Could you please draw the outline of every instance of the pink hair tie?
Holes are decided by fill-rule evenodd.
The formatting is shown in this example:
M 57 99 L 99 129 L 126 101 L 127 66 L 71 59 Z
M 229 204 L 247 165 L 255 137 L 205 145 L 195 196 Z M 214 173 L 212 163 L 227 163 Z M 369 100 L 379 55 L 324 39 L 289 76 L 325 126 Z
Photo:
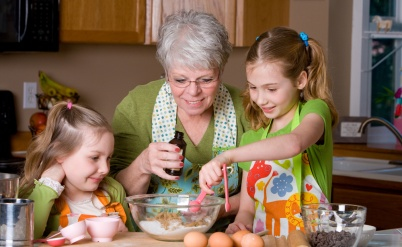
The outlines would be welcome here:
M 69 103 L 68 101 L 67 108 L 71 110 L 73 102 L 72 104 L 71 100 Z

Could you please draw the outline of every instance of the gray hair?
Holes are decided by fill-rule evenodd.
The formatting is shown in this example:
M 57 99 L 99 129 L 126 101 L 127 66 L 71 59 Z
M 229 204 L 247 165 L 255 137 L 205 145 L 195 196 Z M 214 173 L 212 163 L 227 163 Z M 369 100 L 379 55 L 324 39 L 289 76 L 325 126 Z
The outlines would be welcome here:
M 191 10 L 189 11 L 180 11 L 167 17 L 165 22 L 159 30 L 159 33 L 156 56 L 158 60 L 164 68 L 166 73 L 173 65 L 182 65 L 189 68 L 198 69 L 214 69 L 218 68 L 222 72 L 232 50 L 232 46 L 228 38 L 228 34 L 224 26 L 211 14 Z

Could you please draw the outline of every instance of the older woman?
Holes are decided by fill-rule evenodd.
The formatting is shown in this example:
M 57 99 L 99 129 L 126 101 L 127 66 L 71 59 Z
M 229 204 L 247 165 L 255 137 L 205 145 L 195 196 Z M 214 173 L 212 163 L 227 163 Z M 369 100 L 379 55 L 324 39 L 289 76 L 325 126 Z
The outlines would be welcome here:
M 157 57 L 165 70 L 166 78 L 138 86 L 128 94 L 116 108 L 112 124 L 115 132 L 115 149 L 111 164 L 111 171 L 119 182 L 124 186 L 128 195 L 148 193 L 168 193 L 195 194 L 199 193 L 198 174 L 202 166 L 219 153 L 237 146 L 241 136 L 248 128 L 248 123 L 245 119 L 242 106 L 241 92 L 233 87 L 222 83 L 221 76 L 232 49 L 226 29 L 210 14 L 192 11 L 182 11 L 167 17 L 166 21 L 160 30 L 157 48 Z M 231 209 L 227 214 L 222 207 L 220 216 L 235 215 L 238 210 L 239 198 L 237 194 L 240 187 L 240 178 L 237 164 L 228 164 Z M 167 143 L 173 138 L 175 130 L 183 132 L 187 145 L 184 162 L 177 146 Z M 179 176 L 170 176 L 164 170 L 168 168 L 183 168 L 183 174 Z M 213 187 L 216 196 L 224 196 L 223 183 Z

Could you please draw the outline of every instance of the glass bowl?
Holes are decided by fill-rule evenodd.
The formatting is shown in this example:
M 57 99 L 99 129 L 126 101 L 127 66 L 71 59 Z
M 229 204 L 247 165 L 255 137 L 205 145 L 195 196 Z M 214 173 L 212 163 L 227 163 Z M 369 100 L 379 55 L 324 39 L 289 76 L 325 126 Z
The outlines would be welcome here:
M 189 205 L 189 202 L 196 199 L 198 195 L 159 194 L 144 194 L 127 197 L 126 200 L 130 206 L 131 213 L 138 227 L 154 239 L 166 241 L 182 241 L 187 233 L 191 231 L 196 231 L 204 233 L 208 231 L 216 221 L 220 208 L 225 202 L 223 198 L 212 196 L 206 196 L 199 206 Z M 190 210 L 194 207 L 200 207 L 200 210 Z
M 376 231 L 376 227 L 374 226 L 369 225 L 365 225 L 364 224 L 363 229 L 358 245 L 358 247 L 366 247 L 368 244 L 372 239 L 373 238 Z
M 308 204 L 302 206 L 302 216 L 307 237 L 311 246 L 314 247 L 322 247 L 320 246 L 331 247 L 340 246 L 357 247 L 366 218 L 366 207 L 357 205 L 332 203 L 318 203 L 316 204 Z

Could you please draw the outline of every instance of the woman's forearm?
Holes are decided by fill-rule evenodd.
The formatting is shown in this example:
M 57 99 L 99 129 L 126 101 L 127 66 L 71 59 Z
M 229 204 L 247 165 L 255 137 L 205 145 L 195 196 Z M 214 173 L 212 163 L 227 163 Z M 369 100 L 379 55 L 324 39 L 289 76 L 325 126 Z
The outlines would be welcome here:
M 144 172 L 141 167 L 143 160 L 143 152 L 126 168 L 117 173 L 115 178 L 123 185 L 128 196 L 147 193 L 151 177 L 151 175 Z

